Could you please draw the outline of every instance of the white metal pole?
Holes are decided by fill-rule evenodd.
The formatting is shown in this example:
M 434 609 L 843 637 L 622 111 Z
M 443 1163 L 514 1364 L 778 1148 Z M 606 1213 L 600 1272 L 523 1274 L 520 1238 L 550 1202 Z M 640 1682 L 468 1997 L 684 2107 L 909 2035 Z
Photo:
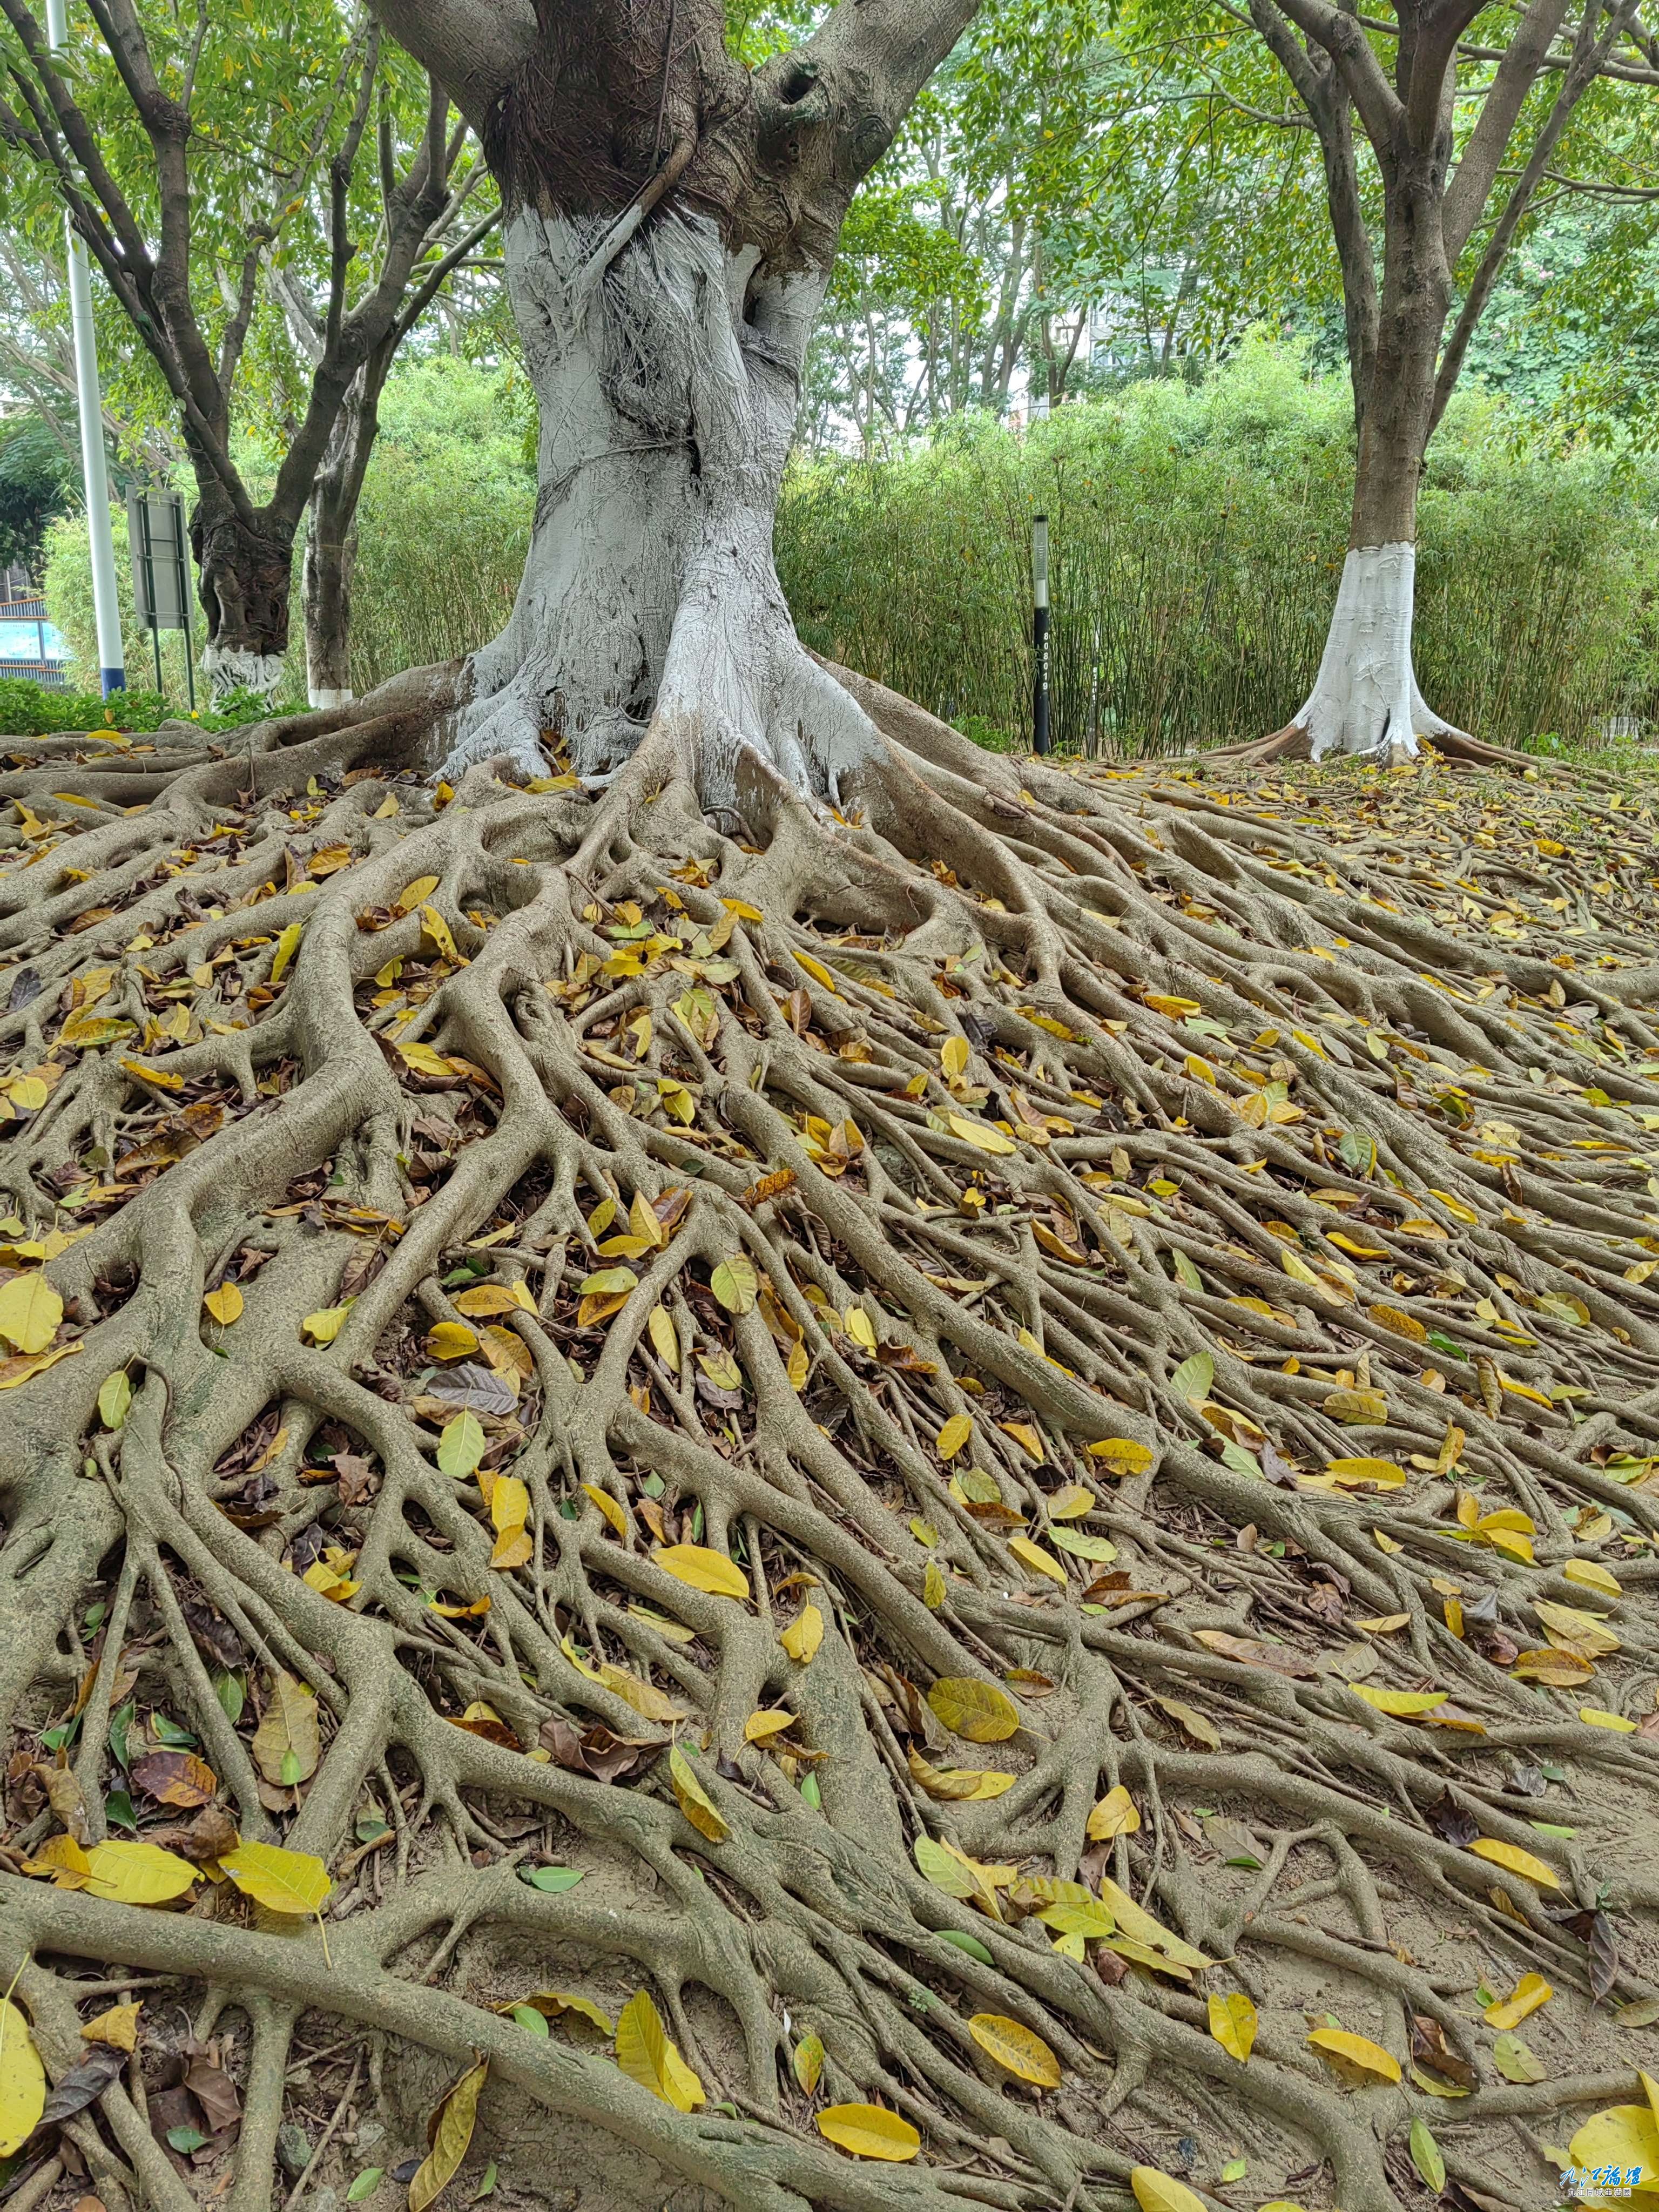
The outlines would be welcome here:
M 1049 598 L 1049 524 L 1046 513 L 1033 517 L 1032 535 L 1033 580 L 1033 749 L 1037 755 L 1046 756 L 1051 751 L 1048 679 L 1050 607 Z
M 102 425 L 100 386 L 92 307 L 89 269 L 83 245 L 66 216 L 67 262 L 74 354 L 101 692 L 106 697 L 126 686 Z M 46 0 L 47 41 L 55 54 L 66 46 L 65 0 Z

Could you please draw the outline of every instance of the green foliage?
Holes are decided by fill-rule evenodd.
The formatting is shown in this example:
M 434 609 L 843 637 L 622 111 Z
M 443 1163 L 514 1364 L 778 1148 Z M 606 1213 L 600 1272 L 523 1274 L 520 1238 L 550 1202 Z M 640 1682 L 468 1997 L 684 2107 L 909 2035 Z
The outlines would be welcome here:
M 1049 513 L 1054 549 L 1053 691 L 1054 739 L 1062 748 L 1130 755 L 1265 733 L 1286 723 L 1316 674 L 1345 553 L 1352 477 L 1352 409 L 1345 377 L 1310 379 L 1294 350 L 1255 339 L 1206 383 L 1146 380 L 1107 399 L 1065 407 L 1021 440 L 981 416 L 960 418 L 905 458 L 874 464 L 831 458 L 799 465 L 787 483 L 777 530 L 780 572 L 806 643 L 883 679 L 977 735 L 979 724 L 1030 742 L 1029 532 L 1033 512 Z M 1497 404 L 1471 395 L 1453 410 L 1431 453 L 1421 508 L 1417 664 L 1425 688 L 1462 726 L 1510 742 L 1549 730 L 1581 741 L 1607 716 L 1659 708 L 1654 483 L 1620 472 L 1606 457 L 1516 450 L 1514 423 Z
M 33 413 L 18 416 L 0 428 L 0 567 L 19 564 L 34 574 L 38 569 L 43 535 L 48 523 L 64 508 L 74 494 L 74 474 L 63 448 L 43 418 Z
M 788 481 L 776 532 L 781 575 L 806 642 L 897 685 L 996 750 L 1030 742 L 1029 520 L 1043 502 L 1054 530 L 1054 732 L 1062 745 L 1132 753 L 1263 733 L 1285 723 L 1312 683 L 1344 556 L 1352 469 L 1351 406 L 1344 375 L 1310 378 L 1296 350 L 1256 339 L 1207 382 L 1146 379 L 1101 400 L 1066 407 L 1021 441 L 981 413 L 950 421 L 907 457 L 872 465 L 843 458 L 801 463 Z M 1655 483 L 1599 456 L 1520 446 L 1512 411 L 1472 392 L 1457 403 L 1433 449 L 1423 500 L 1418 662 L 1425 686 L 1463 726 L 1489 737 L 1527 741 L 1544 731 L 1580 744 L 1610 714 L 1659 711 L 1659 563 Z M 366 486 L 355 597 L 354 679 L 360 691 L 402 668 L 466 653 L 495 635 L 511 611 L 535 507 L 523 387 L 510 374 L 442 358 L 395 374 L 385 399 L 386 426 Z
M 510 614 L 527 549 L 536 498 L 533 408 L 526 384 L 512 371 L 483 369 L 452 357 L 440 356 L 397 371 L 389 382 L 381 409 L 382 427 L 359 510 L 360 550 L 353 583 L 352 678 L 360 691 L 404 668 L 464 655 L 498 633 Z
M 28 679 L 0 678 L 0 737 L 30 737 L 53 733 L 111 730 L 139 734 L 153 732 L 165 722 L 179 717 L 177 707 L 164 693 L 135 689 L 105 698 L 95 693 L 50 690 Z M 228 731 L 270 717 L 269 702 L 252 692 L 232 693 L 216 712 L 203 712 L 194 719 L 210 734 Z

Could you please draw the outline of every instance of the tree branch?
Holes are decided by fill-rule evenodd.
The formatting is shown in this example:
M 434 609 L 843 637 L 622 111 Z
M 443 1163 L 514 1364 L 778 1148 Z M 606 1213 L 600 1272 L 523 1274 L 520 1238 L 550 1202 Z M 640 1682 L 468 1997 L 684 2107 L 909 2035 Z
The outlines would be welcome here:
M 1318 44 L 1341 71 L 1350 96 L 1380 162 L 1388 163 L 1395 130 L 1403 112 L 1403 105 L 1353 15 L 1327 4 L 1327 0 L 1278 0 L 1281 13 L 1309 40 Z
M 863 113 L 850 134 L 849 147 L 855 181 L 876 165 L 923 86 L 945 59 L 977 10 L 980 0 L 840 0 L 822 27 L 786 59 L 792 64 L 809 63 L 820 73 L 837 107 L 862 107 Z
M 371 0 L 375 14 L 387 32 L 428 70 L 475 131 L 480 129 L 516 70 L 530 58 L 539 39 L 538 25 L 531 0 Z
M 448 196 L 443 168 L 449 97 L 433 77 L 425 126 L 408 174 L 386 200 L 386 241 L 378 279 L 371 291 L 347 313 L 344 282 L 352 252 L 345 231 L 350 167 L 342 167 L 344 153 L 360 154 L 368 109 L 361 105 L 345 149 L 331 167 L 333 210 L 330 290 L 307 410 L 283 460 L 270 504 L 273 511 L 295 523 L 305 509 L 350 381 L 380 349 L 401 341 L 400 308 L 417 265 L 446 210 Z
M 1601 13 L 1601 0 L 1586 0 L 1572 64 L 1519 178 L 1511 191 L 1466 295 L 1437 371 L 1430 434 L 1444 411 L 1480 317 L 1491 298 L 1520 224 L 1579 100 L 1596 77 L 1601 62 L 1637 9 L 1638 0 L 1624 0 L 1610 10 L 1606 30 L 1597 39 L 1595 29 Z
M 1648 54 L 1652 46 L 1653 67 L 1644 67 L 1607 60 L 1600 72 L 1607 81 L 1650 85 L 1659 84 L 1659 41 L 1650 41 L 1637 22 L 1628 26 L 1632 41 L 1640 53 Z M 1502 64 L 1510 49 L 1461 43 L 1457 50 L 1459 60 Z M 1398 22 L 1361 13 L 1356 18 L 1363 28 L 1373 34 L 1395 40 L 1401 34 Z M 1544 71 L 1563 73 L 1571 66 L 1571 54 L 1548 52 L 1540 66 Z
M 1566 14 L 1567 0 L 1532 0 L 1489 88 L 1480 118 L 1472 132 L 1447 190 L 1443 218 L 1446 258 L 1455 269 L 1483 210 L 1527 96 L 1535 82 Z
M 1440 127 L 1449 77 L 1454 73 L 1461 37 L 1488 3 L 1488 0 L 1431 0 L 1419 20 L 1409 57 L 1409 79 L 1407 92 L 1407 123 L 1414 143 L 1424 149 L 1430 146 Z
M 471 257 L 477 246 L 501 223 L 502 212 L 499 206 L 490 211 L 445 255 L 413 294 L 395 325 L 394 343 L 400 343 L 427 309 L 451 274 Z

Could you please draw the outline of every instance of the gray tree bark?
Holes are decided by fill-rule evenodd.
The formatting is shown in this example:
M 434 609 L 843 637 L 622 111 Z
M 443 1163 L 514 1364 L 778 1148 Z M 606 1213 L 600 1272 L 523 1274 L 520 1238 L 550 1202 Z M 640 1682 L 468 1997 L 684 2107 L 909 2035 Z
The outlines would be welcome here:
M 446 774 L 503 756 L 534 776 L 564 759 L 595 784 L 614 777 L 654 726 L 666 732 L 710 809 L 736 811 L 744 776 L 760 771 L 834 805 L 845 775 L 877 742 L 863 711 L 799 647 L 775 569 L 771 532 L 807 346 L 848 204 L 918 91 L 973 13 L 976 0 L 846 0 L 803 46 L 748 74 L 726 54 L 720 0 L 593 0 L 498 9 L 475 0 L 380 0 L 380 17 L 477 119 L 507 204 L 506 249 L 512 301 L 541 410 L 538 500 L 532 548 L 513 615 L 501 635 L 471 658 L 447 735 Z

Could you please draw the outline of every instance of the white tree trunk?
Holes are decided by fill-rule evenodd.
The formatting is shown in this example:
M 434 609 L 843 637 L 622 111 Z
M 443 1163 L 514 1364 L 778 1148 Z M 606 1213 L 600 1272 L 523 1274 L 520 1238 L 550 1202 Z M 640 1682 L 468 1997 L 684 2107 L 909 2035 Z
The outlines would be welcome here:
M 550 753 L 563 742 L 575 772 L 596 784 L 610 780 L 655 721 L 665 725 L 709 809 L 732 808 L 745 761 L 762 761 L 801 791 L 836 803 L 842 780 L 878 743 L 867 717 L 799 647 L 773 562 L 773 520 L 793 428 L 802 362 L 824 286 L 818 274 L 757 280 L 754 254 L 726 252 L 712 222 L 660 210 L 625 240 L 629 222 L 553 218 L 526 210 L 513 217 L 504 240 L 512 299 L 540 410 L 538 504 L 531 551 L 507 627 L 469 662 L 470 702 L 451 720 L 445 775 L 503 755 L 533 775 L 546 772 Z
M 247 690 L 274 700 L 284 674 L 285 657 L 279 653 L 261 653 L 250 649 L 220 647 L 210 643 L 204 648 L 201 665 L 209 683 L 211 698 L 217 702 L 236 690 Z
M 1419 738 L 1464 735 L 1428 708 L 1416 683 L 1413 659 L 1415 553 L 1412 544 L 1401 543 L 1351 550 L 1346 556 L 1335 608 L 1315 686 L 1290 726 L 1308 732 L 1315 760 L 1335 752 L 1385 757 L 1395 763 L 1417 757 Z

